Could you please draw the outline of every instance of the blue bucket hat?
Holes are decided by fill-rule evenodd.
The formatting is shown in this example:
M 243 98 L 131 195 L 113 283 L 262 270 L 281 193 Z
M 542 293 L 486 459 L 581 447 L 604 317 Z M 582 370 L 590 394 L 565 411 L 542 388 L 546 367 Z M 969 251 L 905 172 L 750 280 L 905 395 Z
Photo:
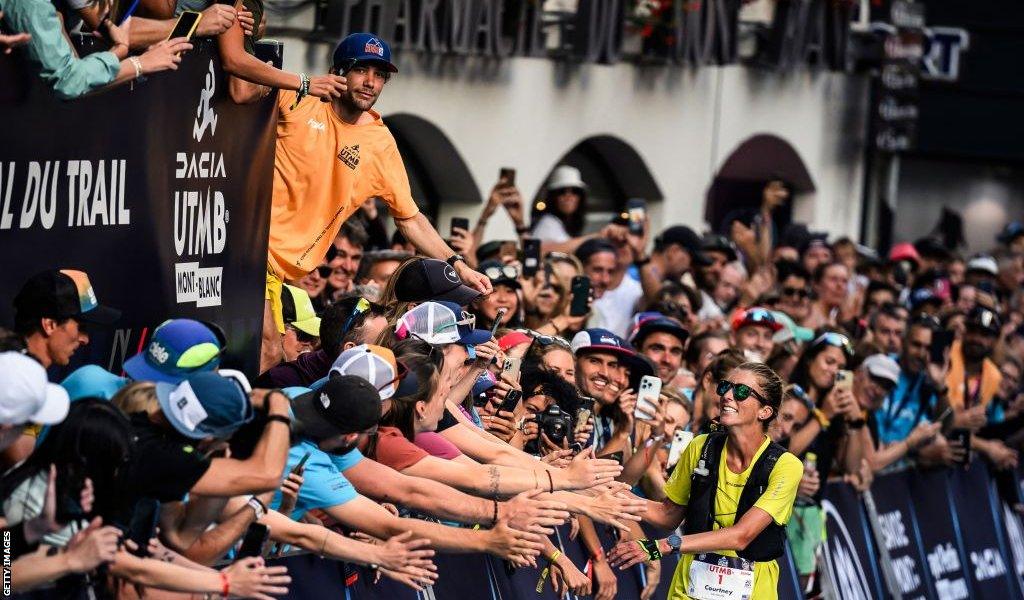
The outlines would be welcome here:
M 253 418 L 253 408 L 241 381 L 233 377 L 225 377 L 213 372 L 205 372 L 192 375 L 177 385 L 163 382 L 156 383 L 156 393 L 163 415 L 179 433 L 190 439 L 225 438 Z
M 124 362 L 124 370 L 133 380 L 172 383 L 178 383 L 194 373 L 213 371 L 219 366 L 221 353 L 223 349 L 215 333 L 202 323 L 191 319 L 174 319 L 163 322 L 154 332 L 145 350 Z
M 382 39 L 370 33 L 352 33 L 341 40 L 334 50 L 332 63 L 335 68 L 348 64 L 340 71 L 346 71 L 357 62 L 373 62 L 383 65 L 388 71 L 393 73 L 398 71 L 397 67 L 391 62 L 391 50 L 388 44 Z

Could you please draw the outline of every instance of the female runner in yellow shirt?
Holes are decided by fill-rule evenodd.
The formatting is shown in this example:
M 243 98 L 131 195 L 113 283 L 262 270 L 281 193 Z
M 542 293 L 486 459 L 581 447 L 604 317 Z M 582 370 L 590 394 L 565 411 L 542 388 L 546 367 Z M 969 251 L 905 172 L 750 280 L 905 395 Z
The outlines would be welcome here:
M 673 535 L 661 540 L 637 540 L 620 542 L 609 554 L 610 564 L 624 569 L 643 561 L 656 560 L 672 551 L 682 553 L 669 593 L 669 599 L 737 600 L 777 598 L 779 569 L 775 559 L 783 553 L 784 527 L 790 517 L 804 467 L 796 457 L 771 442 L 766 434 L 769 422 L 776 417 L 783 395 L 783 383 L 777 374 L 762 363 L 747 362 L 737 367 L 718 385 L 720 421 L 727 433 L 717 432 L 695 438 L 686 449 L 665 487 L 667 499 L 659 503 L 650 501 L 644 519 L 655 527 L 671 530 L 683 523 L 684 536 Z M 721 448 L 720 456 L 715 456 L 715 448 Z

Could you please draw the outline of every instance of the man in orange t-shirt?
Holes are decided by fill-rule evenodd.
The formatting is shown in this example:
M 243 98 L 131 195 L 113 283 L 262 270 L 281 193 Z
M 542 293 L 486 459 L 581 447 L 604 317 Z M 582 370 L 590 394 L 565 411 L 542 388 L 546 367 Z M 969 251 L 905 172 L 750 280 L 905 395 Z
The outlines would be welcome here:
M 390 131 L 372 108 L 396 67 L 391 62 L 390 48 L 382 39 L 366 33 L 355 33 L 344 38 L 335 49 L 331 72 L 346 76 L 347 90 L 330 104 L 308 96 L 301 88 L 298 93 L 279 91 L 278 100 L 279 114 L 271 215 L 261 372 L 276 364 L 281 358 L 280 337 L 283 327 L 280 306 L 281 284 L 299 279 L 320 265 L 340 226 L 369 196 L 381 197 L 388 206 L 398 228 L 422 255 L 450 262 L 464 283 L 485 294 L 491 291 L 489 280 L 469 267 L 464 260 L 445 243 L 414 202 L 402 159 Z

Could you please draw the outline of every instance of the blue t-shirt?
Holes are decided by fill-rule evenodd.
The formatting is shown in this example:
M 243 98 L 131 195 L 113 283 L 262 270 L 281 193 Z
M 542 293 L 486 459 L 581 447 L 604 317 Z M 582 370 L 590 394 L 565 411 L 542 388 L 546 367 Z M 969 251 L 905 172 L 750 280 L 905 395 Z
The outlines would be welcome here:
M 363 458 L 359 450 L 354 450 L 343 456 L 330 455 L 320 450 L 313 441 L 303 440 L 290 448 L 285 473 L 289 473 L 307 453 L 311 454 L 304 466 L 303 481 L 291 518 L 298 520 L 310 510 L 327 508 L 344 504 L 356 498 L 358 493 L 348 480 L 343 476 L 342 471 L 355 465 Z M 271 503 L 271 508 L 280 507 L 281 495 L 278 489 Z
M 924 392 L 923 387 L 928 386 L 926 374 L 922 372 L 913 376 L 902 370 L 897 385 L 885 399 L 881 407 L 875 413 L 879 442 L 889 444 L 905 440 L 916 425 L 922 422 L 930 422 L 929 415 L 933 413 L 938 399 L 933 392 L 928 397 L 928 407 L 921 407 L 921 399 Z

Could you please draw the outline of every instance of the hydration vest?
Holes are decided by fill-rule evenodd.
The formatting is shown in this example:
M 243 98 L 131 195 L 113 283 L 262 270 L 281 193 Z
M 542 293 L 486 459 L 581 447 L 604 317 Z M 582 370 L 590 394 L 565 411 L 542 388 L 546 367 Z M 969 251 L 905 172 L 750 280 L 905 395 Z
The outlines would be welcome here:
M 719 464 L 727 438 L 727 432 L 714 432 L 708 434 L 701 452 L 697 467 L 691 475 L 691 487 L 683 527 L 684 535 L 712 531 L 715 523 L 715 501 L 718 489 Z M 754 464 L 749 477 L 741 493 L 734 522 L 738 523 L 743 515 L 748 511 L 768 488 L 769 477 L 775 465 L 786 449 L 774 442 L 770 443 Z M 736 552 L 739 557 L 757 562 L 773 560 L 784 554 L 785 528 L 773 520 L 744 550 Z

